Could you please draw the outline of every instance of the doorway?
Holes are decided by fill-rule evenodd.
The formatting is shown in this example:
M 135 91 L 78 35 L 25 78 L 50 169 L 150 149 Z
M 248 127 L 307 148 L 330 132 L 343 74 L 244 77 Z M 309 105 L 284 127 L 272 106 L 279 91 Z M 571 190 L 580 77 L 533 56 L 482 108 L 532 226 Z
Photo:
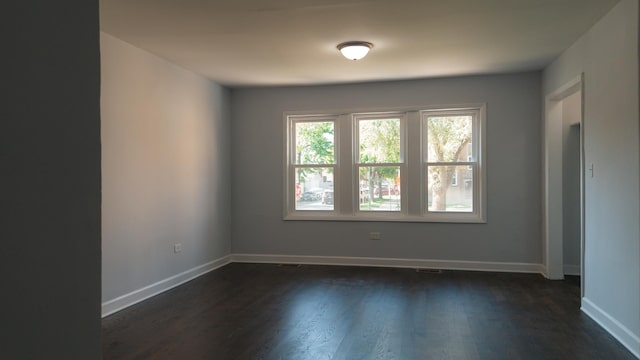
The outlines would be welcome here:
M 581 202 L 580 195 L 580 162 L 581 140 L 580 136 L 581 130 L 581 92 L 578 91 L 563 100 L 563 179 L 563 271 L 564 275 L 580 275 L 580 251 L 581 247 L 580 242 L 581 233 L 580 206 Z
M 579 275 L 581 279 L 581 293 L 584 288 L 584 144 L 583 101 L 583 78 L 579 76 L 545 97 L 544 190 L 544 259 L 546 270 L 545 276 L 550 279 L 564 279 L 564 275 Z

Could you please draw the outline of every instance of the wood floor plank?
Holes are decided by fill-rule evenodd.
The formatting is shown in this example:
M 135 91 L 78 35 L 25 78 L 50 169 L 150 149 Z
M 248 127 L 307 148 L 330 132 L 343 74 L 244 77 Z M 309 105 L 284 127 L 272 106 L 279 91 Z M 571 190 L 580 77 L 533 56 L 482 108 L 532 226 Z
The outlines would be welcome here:
M 538 275 L 455 271 L 429 272 L 406 269 L 325 266 L 282 266 L 267 264 L 231 264 L 102 320 L 103 354 L 105 359 L 312 359 L 492 359 L 636 359 L 623 346 L 579 310 L 579 279 L 573 278 L 563 281 L 549 281 Z

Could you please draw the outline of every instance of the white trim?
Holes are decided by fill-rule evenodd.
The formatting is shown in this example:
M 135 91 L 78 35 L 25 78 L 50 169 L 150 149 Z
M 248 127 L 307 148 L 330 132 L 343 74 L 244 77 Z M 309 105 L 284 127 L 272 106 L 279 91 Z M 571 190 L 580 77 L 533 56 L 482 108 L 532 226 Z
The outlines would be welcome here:
M 526 263 L 492 262 L 447 260 L 412 259 L 390 258 L 352 257 L 328 256 L 287 255 L 259 254 L 231 254 L 231 261 L 239 263 L 261 263 L 323 265 L 356 266 L 381 267 L 438 269 L 451 270 L 483 271 L 494 272 L 535 273 L 543 274 L 543 264 Z
M 473 212 L 444 212 L 430 211 L 428 208 L 427 194 L 423 194 L 423 215 L 427 220 L 427 222 L 455 222 L 486 223 L 486 194 L 487 190 L 486 151 L 486 103 L 481 103 L 476 107 L 467 109 L 439 111 L 437 110 L 424 110 L 420 112 L 422 127 L 423 138 L 421 154 L 423 166 L 423 176 L 427 176 L 429 166 L 438 166 L 442 165 L 451 166 L 471 165 L 476 167 L 473 171 Z M 429 161 L 428 156 L 428 149 L 424 147 L 428 140 L 428 129 L 427 122 L 429 117 L 444 116 L 453 114 L 462 115 L 471 115 L 473 120 L 471 146 L 474 161 L 466 162 L 443 162 Z
M 413 216 L 409 215 L 405 216 L 402 212 L 396 212 L 374 211 L 369 212 L 365 215 L 360 215 L 356 216 L 347 214 L 343 215 L 327 215 L 328 211 L 324 213 L 307 211 L 308 214 L 301 214 L 289 215 L 284 218 L 285 221 L 318 221 L 361 222 L 373 221 L 378 222 L 400 222 L 443 223 L 467 223 L 471 224 L 480 223 L 486 223 L 486 221 L 475 217 L 463 217 L 462 215 L 471 213 L 465 213 L 459 212 L 457 218 L 444 217 L 438 220 L 432 213 L 432 218 L 428 220 L 423 216 Z M 452 214 L 453 212 L 443 213 L 446 214 Z
M 563 205 L 562 201 L 562 128 L 563 124 L 562 119 L 562 101 L 578 91 L 582 92 L 581 130 L 581 213 L 581 226 L 584 226 L 584 176 L 583 172 L 584 151 L 584 104 L 583 73 L 545 96 L 543 131 L 543 205 L 542 209 L 543 221 L 543 232 L 544 260 L 546 267 L 546 277 L 550 279 L 563 279 L 564 275 L 563 260 L 562 235 L 563 231 L 562 214 Z M 581 266 L 584 266 L 584 229 L 581 228 Z M 581 282 L 581 292 L 584 292 L 584 276 Z
M 580 265 L 574 265 L 564 264 L 563 269 L 564 267 L 564 274 L 567 275 L 580 276 L 581 274 L 581 269 Z
M 105 317 L 140 302 L 166 291 L 228 264 L 231 262 L 231 254 L 223 257 L 193 268 L 152 284 L 115 298 L 102 303 L 101 307 L 102 317 Z
M 284 145 L 283 174 L 283 220 L 306 221 L 371 221 L 457 223 L 486 223 L 486 194 L 487 190 L 485 134 L 486 120 L 486 103 L 458 105 L 407 107 L 381 109 L 318 111 L 284 111 L 284 129 L 283 134 L 286 141 Z M 477 158 L 469 162 L 455 163 L 455 165 L 475 166 L 473 182 L 473 212 L 433 212 L 427 211 L 424 182 L 427 163 L 422 161 L 424 137 L 423 131 L 417 131 L 413 134 L 408 133 L 409 126 L 416 130 L 421 129 L 424 121 L 423 117 L 429 114 L 449 114 L 472 113 L 474 119 L 472 144 Z M 292 155 L 295 138 L 293 128 L 297 122 L 312 122 L 321 120 L 334 121 L 334 135 L 335 163 L 328 165 L 334 168 L 334 206 L 332 211 L 296 210 L 292 190 L 295 180 L 295 169 L 299 167 L 326 167 L 321 165 L 296 165 Z M 390 164 L 360 164 L 358 155 L 359 151 L 358 126 L 359 121 L 375 118 L 397 117 L 401 120 L 401 162 Z M 400 211 L 360 211 L 359 166 L 400 166 L 402 194 Z M 350 164 L 352 169 L 347 171 Z
M 335 215 L 340 213 L 340 186 L 337 180 L 340 176 L 340 142 L 339 115 L 314 115 L 310 114 L 302 115 L 293 115 L 285 113 L 284 122 L 285 120 L 285 135 L 284 167 L 283 174 L 285 180 L 283 184 L 284 203 L 283 204 L 283 217 L 286 221 L 289 217 L 296 217 L 296 214 L 303 214 L 307 215 L 315 214 L 321 217 L 328 213 Z M 332 210 L 296 210 L 296 206 L 295 191 L 292 195 L 291 191 L 295 183 L 296 168 L 333 168 L 333 179 L 334 201 Z M 295 164 L 295 153 L 294 149 L 296 144 L 295 129 L 296 124 L 301 123 L 313 123 L 316 122 L 332 122 L 334 127 L 334 162 L 330 164 Z
M 549 101 L 560 101 L 573 94 L 578 91 L 582 91 L 583 73 L 566 82 L 564 85 L 546 95 L 546 99 Z
M 582 302 L 581 311 L 587 315 L 597 323 L 614 337 L 634 355 L 640 359 L 640 337 L 626 327 L 613 317 L 585 297 L 583 297 Z
M 284 113 L 284 117 L 293 116 L 334 116 L 337 114 L 353 114 L 376 113 L 392 113 L 418 111 L 440 111 L 476 109 L 483 103 L 453 103 L 455 104 L 436 105 L 403 106 L 391 107 L 368 107 L 360 108 L 356 107 L 350 108 L 342 108 L 326 109 L 320 110 L 311 108 L 306 110 L 286 111 Z
M 409 268 L 455 270 L 524 273 L 544 273 L 544 268 L 542 264 L 525 263 L 491 262 L 443 260 L 358 257 L 320 256 L 290 255 L 238 254 L 231 254 L 188 270 L 165 279 L 102 303 L 102 317 L 108 316 L 187 282 L 231 263 L 252 263 L 293 264 L 351 266 L 376 267 Z
M 102 303 L 102 318 L 150 298 L 231 263 L 271 263 L 321 265 L 409 268 L 501 272 L 545 274 L 546 270 L 543 264 L 528 263 L 490 262 L 453 260 L 408 259 L 392 258 L 349 257 L 329 256 L 282 255 L 251 254 L 231 254 L 226 256 L 196 267 L 155 283 L 108 301 Z M 640 359 L 640 337 L 634 334 L 625 326 L 585 297 L 583 296 L 581 310 L 615 338 L 633 354 Z M 578 265 L 571 267 L 580 269 Z

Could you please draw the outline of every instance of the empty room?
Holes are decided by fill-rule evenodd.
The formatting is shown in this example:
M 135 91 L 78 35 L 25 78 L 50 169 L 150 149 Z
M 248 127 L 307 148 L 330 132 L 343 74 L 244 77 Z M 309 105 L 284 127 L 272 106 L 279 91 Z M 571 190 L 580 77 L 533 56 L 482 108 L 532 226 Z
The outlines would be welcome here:
M 12 5 L 5 13 L 10 53 L 3 135 L 3 273 L 8 279 L 1 352 L 20 359 L 640 359 L 640 163 L 639 0 L 356 0 L 180 1 L 66 0 L 53 4 L 43 1 Z

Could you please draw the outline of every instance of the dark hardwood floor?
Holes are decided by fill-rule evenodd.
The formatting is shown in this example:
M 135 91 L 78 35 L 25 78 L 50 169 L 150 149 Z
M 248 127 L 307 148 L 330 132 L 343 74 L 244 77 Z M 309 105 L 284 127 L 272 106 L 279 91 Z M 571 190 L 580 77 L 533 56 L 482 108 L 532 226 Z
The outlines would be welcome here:
M 562 281 L 549 281 L 538 275 L 451 271 L 439 273 L 409 269 L 319 266 L 283 266 L 264 264 L 230 264 L 186 284 L 108 317 L 102 320 L 103 352 L 105 359 L 508 359 L 636 359 L 633 355 L 579 310 L 579 278 Z

